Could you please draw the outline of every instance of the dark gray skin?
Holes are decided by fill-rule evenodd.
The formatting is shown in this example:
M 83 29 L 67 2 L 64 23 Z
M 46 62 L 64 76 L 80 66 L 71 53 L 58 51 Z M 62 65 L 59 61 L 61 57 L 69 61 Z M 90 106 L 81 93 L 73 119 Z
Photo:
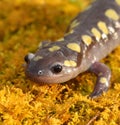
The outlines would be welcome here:
M 75 20 L 80 21 L 79 25 L 73 29 L 75 31 L 71 34 L 66 35 L 62 38 L 65 40 L 61 42 L 55 41 L 57 42 L 43 42 L 43 44 L 41 48 L 34 54 L 29 54 L 25 56 L 25 60 L 27 64 L 26 69 L 26 74 L 28 78 L 40 84 L 43 83 L 58 83 L 65 82 L 76 77 L 79 74 L 88 70 L 89 71 L 94 73 L 97 75 L 97 79 L 95 87 L 90 97 L 94 98 L 100 95 L 108 89 L 110 84 L 111 71 L 110 70 L 106 65 L 99 62 L 102 58 L 106 57 L 109 53 L 119 45 L 120 45 L 120 19 L 116 21 L 109 18 L 104 15 L 105 10 L 106 10 L 110 8 L 114 9 L 120 16 L 120 6 L 114 1 L 116 0 L 97 0 L 96 2 L 92 4 L 91 8 L 88 9 L 82 13 L 77 16 L 73 21 Z M 109 34 L 104 34 L 98 29 L 97 24 L 100 20 L 106 23 L 109 31 Z M 69 49 L 65 46 L 69 43 L 73 43 L 74 42 L 80 45 L 81 49 L 81 53 L 78 53 Z M 93 27 L 99 30 L 102 35 L 102 37 L 98 42 L 96 39 L 90 31 Z M 85 34 L 89 35 L 92 39 L 92 43 L 89 47 L 82 41 L 81 36 L 83 35 Z M 71 59 L 77 63 L 77 67 L 69 67 L 64 65 L 64 60 L 71 60 Z M 51 53 L 48 49 L 56 45 L 60 47 L 60 49 L 59 50 L 52 52 Z M 43 57 L 43 58 L 37 61 L 34 61 L 34 58 L 39 55 Z M 103 80 L 102 82 L 101 78 L 105 78 L 104 82 Z M 67 33 L 70 29 L 68 26 Z

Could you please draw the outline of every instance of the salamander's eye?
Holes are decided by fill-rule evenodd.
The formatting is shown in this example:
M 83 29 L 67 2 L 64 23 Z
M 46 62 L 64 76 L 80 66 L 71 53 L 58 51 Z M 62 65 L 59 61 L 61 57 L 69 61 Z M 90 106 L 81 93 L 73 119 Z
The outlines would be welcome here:
M 29 61 L 28 56 L 27 54 L 24 58 L 25 62 L 28 63 Z
M 62 66 L 59 64 L 56 65 L 52 67 L 52 72 L 54 73 L 58 73 L 62 71 Z
M 24 57 L 25 62 L 27 63 L 31 62 L 30 61 L 34 56 L 34 54 L 30 53 Z

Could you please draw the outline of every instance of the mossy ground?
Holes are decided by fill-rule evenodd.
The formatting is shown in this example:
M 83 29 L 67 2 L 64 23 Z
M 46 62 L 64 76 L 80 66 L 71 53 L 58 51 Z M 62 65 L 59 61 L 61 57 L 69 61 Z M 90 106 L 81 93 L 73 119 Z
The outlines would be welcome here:
M 56 0 L 52 2 L 49 0 L 36 0 L 32 1 L 26 0 L 1 0 L 0 3 L 0 125 L 120 125 L 120 46 L 116 49 L 107 57 L 103 61 L 111 68 L 112 72 L 111 85 L 109 91 L 101 96 L 97 98 L 92 100 L 87 98 L 87 95 L 89 95 L 93 89 L 94 84 L 96 79 L 95 75 L 90 73 L 84 73 L 80 75 L 76 78 L 67 82 L 67 83 L 40 86 L 30 81 L 25 77 L 23 65 L 24 63 L 24 56 L 29 52 L 35 52 L 40 41 L 49 39 L 53 41 L 61 37 L 64 33 L 71 19 L 76 16 L 78 12 L 85 9 L 90 1 L 86 0 L 64 0 L 64 2 L 61 0 Z

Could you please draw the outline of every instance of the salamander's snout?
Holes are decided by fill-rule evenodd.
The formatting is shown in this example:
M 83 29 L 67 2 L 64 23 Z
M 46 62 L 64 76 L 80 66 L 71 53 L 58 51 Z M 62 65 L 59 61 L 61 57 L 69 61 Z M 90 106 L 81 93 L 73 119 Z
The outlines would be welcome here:
M 27 54 L 24 58 L 25 62 L 28 64 L 30 61 L 35 55 L 32 53 Z

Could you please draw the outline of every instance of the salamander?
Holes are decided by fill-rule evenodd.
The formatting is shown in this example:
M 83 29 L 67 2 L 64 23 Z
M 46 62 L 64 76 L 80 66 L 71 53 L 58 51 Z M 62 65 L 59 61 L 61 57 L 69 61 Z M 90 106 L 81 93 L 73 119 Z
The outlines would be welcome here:
M 35 54 L 31 53 L 27 54 L 24 59 L 25 59 L 26 63 L 25 73 L 28 78 L 35 82 L 40 84 L 42 83 L 46 83 L 50 84 L 55 83 L 62 83 L 74 78 L 81 73 L 88 71 L 93 72 L 97 77 L 96 83 L 93 91 L 90 95 L 91 98 L 94 98 L 102 94 L 102 93 L 107 91 L 110 85 L 111 70 L 108 67 L 108 66 L 98 61 L 105 57 L 114 49 L 119 45 L 120 45 L 120 0 L 95 0 L 91 5 L 90 7 L 89 7 L 81 13 L 76 16 L 71 22 L 66 31 L 63 37 L 53 42 L 45 41 L 40 44 L 39 48 Z

